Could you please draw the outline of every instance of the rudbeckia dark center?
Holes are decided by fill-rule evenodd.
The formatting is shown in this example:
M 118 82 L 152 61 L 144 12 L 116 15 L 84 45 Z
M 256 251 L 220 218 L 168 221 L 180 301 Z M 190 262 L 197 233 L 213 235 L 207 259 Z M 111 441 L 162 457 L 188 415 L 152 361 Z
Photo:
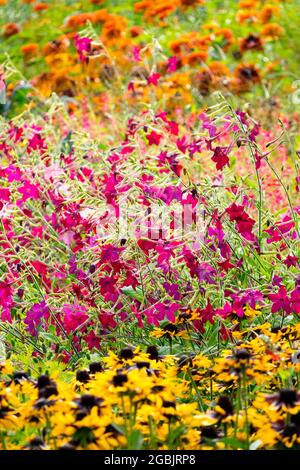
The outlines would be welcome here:
M 120 356 L 118 356 L 122 359 L 132 359 L 134 357 L 134 353 L 132 349 L 130 348 L 123 348 L 120 352 Z
M 249 352 L 245 349 L 239 349 L 235 354 L 235 358 L 239 360 L 245 360 L 250 359 L 251 356 Z
M 159 355 L 158 351 L 156 347 L 157 346 L 149 346 L 147 349 L 147 354 L 149 354 L 151 360 L 155 360 L 158 359 Z
M 172 332 L 176 333 L 178 330 L 177 326 L 173 324 L 167 324 L 163 329 L 163 330 L 171 333 Z
M 297 400 L 297 392 L 294 390 L 288 389 L 284 389 L 279 392 L 279 402 L 280 402 L 286 405 L 294 405 Z
M 121 386 L 128 381 L 128 379 L 127 375 L 119 373 L 120 374 L 116 374 L 113 378 L 113 385 L 116 386 Z

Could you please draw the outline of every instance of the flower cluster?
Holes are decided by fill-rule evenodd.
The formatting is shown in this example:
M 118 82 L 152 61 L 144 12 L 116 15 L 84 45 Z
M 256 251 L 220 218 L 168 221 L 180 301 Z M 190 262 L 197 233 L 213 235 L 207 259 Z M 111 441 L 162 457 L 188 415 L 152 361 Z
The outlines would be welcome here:
M 4 46 L 0 52 L 0 448 L 17 450 L 146 449 L 213 450 L 300 449 L 299 343 L 300 287 L 300 221 L 299 112 L 293 111 L 297 55 L 300 45 L 294 17 L 297 0 L 248 0 L 220 2 L 216 0 L 146 0 L 119 2 L 96 0 L 69 2 L 22 0 L 0 1 L 1 32 Z
M 13 370 L 9 362 L 1 364 L 1 400 L 0 405 L 1 445 L 3 449 L 22 449 L 39 450 L 54 449 L 69 450 L 92 449 L 96 450 L 129 448 L 174 449 L 265 449 L 298 448 L 300 443 L 300 394 L 296 390 L 299 373 L 299 361 L 295 360 L 295 346 L 300 338 L 299 325 L 275 333 L 267 323 L 253 330 L 246 329 L 242 336 L 255 335 L 247 340 L 239 339 L 231 350 L 224 351 L 220 356 L 197 354 L 179 356 L 173 355 L 161 355 L 155 345 L 149 345 L 145 352 L 138 348 L 127 347 L 89 364 L 89 369 L 77 369 L 75 378 L 69 371 L 67 379 L 63 380 L 56 373 L 51 376 L 44 373 L 35 378 L 24 372 Z
M 37 61 L 42 61 L 48 70 L 30 77 L 31 91 L 29 95 L 42 99 L 54 92 L 66 98 L 70 111 L 81 109 L 81 99 L 88 94 L 96 113 L 107 113 L 109 108 L 114 109 L 122 104 L 112 89 L 119 89 L 129 106 L 134 108 L 139 102 L 153 102 L 153 94 L 159 102 L 162 98 L 172 110 L 195 102 L 195 97 L 205 98 L 216 90 L 238 94 L 248 92 L 266 80 L 273 84 L 274 75 L 285 73 L 284 66 L 276 55 L 275 42 L 285 35 L 285 29 L 277 23 L 282 17 L 280 6 L 285 7 L 285 3 L 274 0 L 267 3 L 263 1 L 233 2 L 229 29 L 226 12 L 220 11 L 219 21 L 208 21 L 199 27 L 190 22 L 191 14 L 200 14 L 204 11 L 209 20 L 215 12 L 205 0 L 160 0 L 155 2 L 144 0 L 130 5 L 136 22 L 115 12 L 107 2 L 91 2 L 87 9 L 74 14 L 71 9 L 68 16 L 57 18 L 57 26 L 61 34 L 40 45 L 32 42 L 21 45 L 22 62 L 18 65 L 25 69 L 33 67 Z M 156 36 L 164 36 L 166 28 L 172 27 L 174 21 L 180 23 L 184 17 L 183 26 L 175 37 L 163 39 L 162 44 L 157 41 L 146 44 L 148 24 L 155 28 Z M 27 16 L 34 15 L 34 21 L 47 21 L 47 14 L 53 21 L 53 9 L 44 8 L 36 9 L 37 5 L 28 5 Z M 7 23 L 3 29 L 3 37 L 10 40 L 22 34 L 23 24 Z M 266 63 L 265 52 L 274 48 L 273 60 Z M 11 85 L 8 91 L 13 98 L 15 89 L 21 84 L 17 81 Z M 20 56 L 14 49 L 13 55 Z M 38 10 L 40 17 L 35 18 Z

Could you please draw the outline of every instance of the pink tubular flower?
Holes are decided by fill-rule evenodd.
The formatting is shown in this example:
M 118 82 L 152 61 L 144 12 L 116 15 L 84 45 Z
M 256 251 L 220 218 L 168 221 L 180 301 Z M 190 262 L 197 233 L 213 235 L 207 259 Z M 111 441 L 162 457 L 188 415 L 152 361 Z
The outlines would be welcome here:
M 177 56 L 172 56 L 168 58 L 168 63 L 167 72 L 170 73 L 175 72 L 177 70 L 177 66 L 179 62 L 179 60 Z
M 91 350 L 94 348 L 99 350 L 101 348 L 100 343 L 100 338 L 96 335 L 94 331 L 90 331 L 87 335 L 84 336 L 84 340 L 87 344 L 89 349 Z
M 226 165 L 229 166 L 229 159 L 227 153 L 227 148 L 225 147 L 217 147 L 214 149 L 214 153 L 212 157 L 212 162 L 213 160 L 216 164 L 216 169 L 218 170 L 222 170 Z
M 149 84 L 153 84 L 155 86 L 159 85 L 158 84 L 158 80 L 160 79 L 161 75 L 157 73 L 154 73 L 150 75 L 147 79 L 147 83 Z
M 37 150 L 41 152 L 46 150 L 47 146 L 44 139 L 40 133 L 40 128 L 38 128 L 34 126 L 34 132 L 33 134 L 28 141 L 27 147 L 26 152 L 27 150 L 27 154 L 30 154 L 32 150 Z
M 91 50 L 91 43 L 92 43 L 91 39 L 90 39 L 86 37 L 80 37 L 79 35 L 75 35 L 77 36 L 74 36 L 74 44 L 78 54 L 81 62 L 88 62 L 88 56 Z
M 151 131 L 150 133 L 146 135 L 147 139 L 149 143 L 149 145 L 159 145 L 160 142 L 163 137 L 162 135 L 155 132 L 156 131 Z
M 28 199 L 35 199 L 35 200 L 39 198 L 39 191 L 36 185 L 31 184 L 27 179 L 22 186 L 18 188 L 18 192 L 22 194 L 22 198 L 20 200 L 21 202 L 25 202 Z
M 209 134 L 209 137 L 212 138 L 216 136 L 217 132 L 217 128 L 215 125 L 205 113 L 201 113 L 198 117 L 202 122 L 202 127 L 207 130 L 208 130 Z
M 134 46 L 132 50 L 133 59 L 135 62 L 139 62 L 141 61 L 140 52 L 141 48 L 138 46 Z
M 287 294 L 287 292 L 284 286 L 280 285 L 278 294 L 271 294 L 270 293 L 269 298 L 272 302 L 272 306 L 271 310 L 273 314 L 279 311 L 283 311 L 284 313 L 289 314 L 291 313 L 292 309 L 291 310 L 290 300 Z
M 294 266 L 295 268 L 298 265 L 299 261 L 298 257 L 290 255 L 288 255 L 284 261 L 284 264 L 288 267 Z
M 76 303 L 72 305 L 66 303 L 63 308 L 63 324 L 65 329 L 68 334 L 73 332 L 81 326 L 89 317 L 87 313 L 87 309 L 83 306 L 81 306 Z
M 37 330 L 40 325 L 47 323 L 48 320 L 50 315 L 49 309 L 45 301 L 41 301 L 43 302 L 35 304 L 27 311 L 26 316 L 24 322 L 27 326 L 27 330 L 32 336 L 36 336 L 37 334 Z
M 226 210 L 230 218 L 230 221 L 235 221 L 237 231 L 242 235 L 248 240 L 253 240 L 253 236 L 252 231 L 255 221 L 245 212 L 244 207 L 233 203 Z
M 9 279 L 7 278 L 4 282 L 0 282 L 0 313 L 1 313 L 0 317 L 2 321 L 6 321 L 10 322 L 12 321 L 11 314 L 11 308 L 12 308 L 14 304 L 13 297 L 13 291 L 9 283 Z
M 299 315 L 300 313 L 300 287 L 297 288 L 291 292 L 291 299 L 290 297 L 291 303 L 291 310 L 295 313 Z
M 171 322 L 175 322 L 175 312 L 179 310 L 181 304 L 173 303 L 166 303 L 158 302 L 158 303 L 150 307 L 144 311 L 145 316 L 146 316 L 148 324 L 158 326 L 160 322 L 166 318 Z

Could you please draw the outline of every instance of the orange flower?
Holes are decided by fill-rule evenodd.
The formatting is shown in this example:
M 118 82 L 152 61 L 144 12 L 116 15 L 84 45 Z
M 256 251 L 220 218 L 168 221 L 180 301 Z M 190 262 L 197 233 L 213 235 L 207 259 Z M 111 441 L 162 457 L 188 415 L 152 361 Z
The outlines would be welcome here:
M 203 29 L 209 31 L 209 32 L 213 32 L 217 30 L 218 29 L 218 25 L 215 23 L 208 23 L 202 26 Z
M 103 0 L 90 0 L 90 3 L 97 5 L 99 5 L 103 3 L 105 1 Z
M 214 32 L 214 33 L 216 37 L 221 36 L 223 39 L 222 43 L 223 41 L 222 48 L 226 51 L 234 42 L 234 38 L 233 34 L 230 29 L 224 28 L 222 28 L 218 30 Z
M 90 14 L 88 13 L 82 13 L 80 14 L 76 14 L 71 16 L 66 19 L 66 26 L 70 28 L 74 28 L 85 25 L 90 18 Z
M 271 40 L 274 39 L 279 39 L 279 38 L 283 33 L 284 31 L 282 27 L 276 23 L 269 23 L 264 26 L 261 31 L 261 36 Z
M 212 36 L 211 34 L 207 34 L 203 36 L 202 36 L 195 40 L 195 45 L 200 48 L 210 46 L 210 45 L 212 41 Z
M 255 84 L 260 83 L 260 75 L 258 69 L 252 64 L 241 64 L 236 67 L 234 71 L 234 75 L 232 84 L 235 92 L 243 92 L 247 91 Z
M 131 37 L 133 37 L 133 38 L 138 36 L 143 33 L 143 31 L 142 27 L 138 26 L 132 26 L 129 30 Z
M 122 16 L 116 15 L 110 15 L 109 19 L 105 21 L 104 26 L 103 24 L 102 35 L 104 40 L 109 40 L 113 39 L 118 38 L 124 33 L 126 26 L 126 21 Z
M 142 0 L 142 1 L 135 3 L 134 7 L 134 11 L 137 12 L 143 11 L 144 10 L 150 7 L 151 7 L 152 1 L 153 0 Z
M 42 55 L 45 57 L 49 55 L 59 53 L 66 52 L 67 48 L 68 48 L 70 43 L 69 39 L 65 36 L 62 36 L 62 37 L 55 40 L 51 41 L 45 45 L 42 49 Z
M 250 50 L 254 51 L 258 51 L 263 49 L 263 45 L 261 40 L 260 37 L 253 34 L 251 34 L 245 38 L 241 39 L 240 40 L 240 48 L 241 52 L 245 52 Z
M 44 3 L 36 3 L 38 4 L 34 5 L 34 7 L 33 7 L 35 11 L 40 12 L 38 11 L 43 11 L 48 9 L 48 5 Z
M 0 0 L 0 6 L 3 5 L 5 5 L 7 2 L 7 0 Z
M 221 62 L 213 61 L 207 67 L 203 67 L 200 71 L 195 77 L 195 83 L 197 88 L 201 95 L 205 96 L 212 92 L 215 89 L 220 89 L 220 87 L 227 87 L 229 82 L 230 71 L 228 67 Z
M 183 54 L 194 52 L 194 49 L 198 49 L 202 50 L 207 48 L 211 43 L 212 38 L 209 34 L 202 36 L 196 32 L 191 32 L 181 36 L 179 39 L 170 42 L 170 47 L 172 51 L 176 54 L 185 53 Z
M 19 33 L 20 31 L 20 27 L 15 23 L 8 23 L 4 25 L 3 30 L 3 35 L 6 39 L 7 38 L 14 35 Z
M 193 52 L 183 57 L 183 63 L 191 66 L 195 66 L 197 64 L 201 64 L 201 63 L 206 61 L 208 57 L 208 53 L 205 51 L 196 51 L 198 52 Z
M 255 65 L 251 64 L 240 64 L 235 68 L 234 75 L 235 76 L 243 81 L 259 82 L 260 80 L 259 73 Z
M 212 75 L 217 76 L 215 77 L 229 76 L 230 72 L 229 68 L 224 64 L 222 62 L 216 61 L 214 61 L 209 64 L 209 69 Z
M 202 96 L 206 96 L 209 95 L 212 90 L 212 83 L 213 81 L 212 76 L 209 70 L 204 70 L 202 71 L 196 75 L 194 83 L 195 83 L 197 89 Z
M 206 1 L 204 0 L 180 0 L 181 6 L 186 7 L 195 6 L 201 4 L 202 4 Z
M 259 18 L 262 23 L 267 23 L 271 20 L 273 16 L 278 16 L 279 14 L 279 10 L 278 6 L 269 4 L 266 4 L 259 14 Z
M 156 17 L 162 20 L 174 11 L 180 6 L 180 0 L 157 0 L 154 2 L 151 0 L 144 0 L 137 2 L 134 6 L 135 12 L 144 11 L 144 17 L 152 22 L 152 19 Z
M 164 2 L 160 2 L 156 5 L 152 7 L 152 8 L 146 16 L 151 17 L 155 17 L 156 15 L 159 19 L 163 19 L 165 18 L 174 11 L 177 7 L 177 5 L 168 1 Z
M 90 21 L 95 24 L 102 23 L 103 23 L 108 20 L 113 16 L 108 13 L 106 9 L 100 9 L 90 14 Z
M 181 40 L 175 40 L 171 42 L 170 45 L 171 50 L 175 53 L 178 54 L 182 51 L 181 50 L 183 43 Z
M 30 43 L 21 47 L 21 51 L 23 55 L 27 58 L 31 57 L 37 54 L 38 52 L 39 47 L 38 44 L 34 43 Z
M 67 18 L 65 23 L 67 27 L 72 28 L 76 28 L 82 26 L 83 26 L 89 21 L 94 24 L 99 23 L 104 23 L 110 16 L 107 11 L 108 10 L 103 9 L 90 13 L 82 13 L 73 15 Z
M 256 14 L 257 16 L 257 14 L 255 10 L 250 10 L 250 9 L 248 10 L 242 10 L 237 12 L 236 17 L 236 21 L 241 24 L 245 23 L 246 22 L 256 22 L 257 20 Z
M 239 7 L 241 9 L 252 9 L 254 10 L 257 6 L 257 0 L 242 0 L 241 2 L 240 0 Z

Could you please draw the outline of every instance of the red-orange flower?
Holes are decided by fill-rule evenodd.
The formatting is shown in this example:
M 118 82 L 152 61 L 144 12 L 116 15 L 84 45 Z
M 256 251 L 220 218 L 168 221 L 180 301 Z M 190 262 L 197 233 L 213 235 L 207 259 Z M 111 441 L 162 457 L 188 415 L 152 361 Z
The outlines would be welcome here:
M 27 58 L 31 57 L 37 54 L 39 48 L 38 44 L 34 43 L 30 43 L 21 47 L 21 51 L 23 55 Z
M 255 9 L 257 6 L 257 0 L 242 0 L 241 2 L 240 0 L 239 7 L 241 9 Z
M 143 33 L 143 28 L 139 26 L 132 26 L 129 30 L 131 37 L 136 37 Z
M 4 25 L 3 30 L 3 35 L 6 39 L 7 38 L 14 35 L 19 33 L 20 31 L 20 27 L 15 23 L 8 23 Z
M 259 18 L 262 23 L 268 23 L 273 17 L 274 16 L 278 16 L 279 14 L 279 10 L 278 6 L 274 5 L 266 4 L 268 5 L 265 5 L 259 14 Z
M 241 10 L 237 12 L 236 17 L 236 21 L 241 24 L 245 23 L 246 22 L 252 22 L 250 23 L 257 21 L 257 14 L 256 10 L 248 9 L 250 10 Z
M 90 13 L 82 13 L 73 15 L 67 18 L 66 22 L 66 26 L 70 28 L 76 28 L 80 26 L 84 26 L 87 22 L 88 21 L 95 24 L 98 23 L 104 23 L 110 16 L 107 11 L 108 10 L 103 9 Z
M 222 48 L 226 51 L 234 42 L 234 38 L 233 34 L 230 29 L 224 28 L 222 28 L 214 32 L 215 36 L 217 37 L 221 37 L 222 39 Z
M 47 56 L 51 54 L 61 53 L 66 51 L 70 43 L 70 42 L 68 38 L 69 37 L 63 36 L 62 37 L 49 42 L 42 48 L 42 54 L 43 56 Z
M 267 39 L 279 39 L 279 37 L 283 34 L 283 30 L 284 31 L 282 27 L 276 23 L 269 23 L 264 26 L 261 31 L 261 36 L 266 38 Z
M 218 61 L 214 61 L 209 64 L 209 69 L 212 75 L 216 77 L 229 76 L 230 72 L 229 68 L 224 64 L 223 63 Z
M 240 64 L 235 68 L 234 73 L 232 84 L 234 91 L 239 92 L 243 92 L 247 91 L 255 84 L 260 83 L 260 75 L 258 70 L 255 65 L 251 64 Z
M 240 48 L 241 52 L 251 51 L 258 51 L 263 49 L 263 45 L 261 40 L 259 36 L 253 34 L 249 34 L 247 37 L 240 40 Z
M 201 64 L 201 63 L 206 61 L 208 57 L 208 55 L 207 51 L 195 51 L 197 52 L 193 52 L 183 57 L 183 63 L 191 66 L 195 66 L 197 64 Z
M 189 7 L 203 4 L 206 1 L 204 0 L 180 0 L 181 6 L 185 7 Z
M 43 3 L 36 3 L 38 4 L 34 5 L 34 7 L 33 7 L 35 11 L 38 11 L 36 12 L 47 10 L 49 8 L 47 4 Z

